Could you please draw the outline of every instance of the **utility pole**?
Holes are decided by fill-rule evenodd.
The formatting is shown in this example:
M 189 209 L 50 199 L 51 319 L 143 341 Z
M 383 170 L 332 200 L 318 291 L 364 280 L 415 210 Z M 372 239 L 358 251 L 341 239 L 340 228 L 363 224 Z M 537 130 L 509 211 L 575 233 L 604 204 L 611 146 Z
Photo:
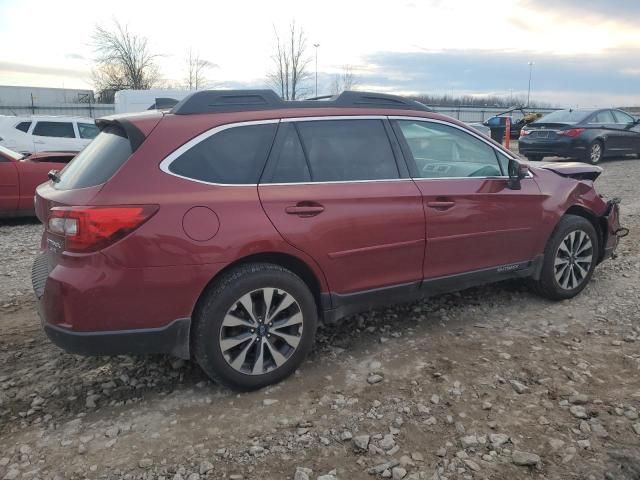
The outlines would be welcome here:
M 528 86 L 527 103 L 527 107 L 529 107 L 530 101 L 531 86 L 532 74 L 532 69 L 535 64 L 534 62 L 530 61 L 528 62 L 529 68 L 529 77 Z
M 312 44 L 315 48 L 315 97 L 319 96 L 318 95 L 318 47 L 321 45 L 318 43 Z

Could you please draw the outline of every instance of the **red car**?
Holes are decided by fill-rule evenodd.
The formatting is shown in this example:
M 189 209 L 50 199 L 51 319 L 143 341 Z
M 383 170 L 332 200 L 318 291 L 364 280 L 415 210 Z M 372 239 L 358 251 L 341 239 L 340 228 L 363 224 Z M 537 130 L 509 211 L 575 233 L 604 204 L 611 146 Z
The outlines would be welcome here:
M 42 240 L 42 253 L 33 267 L 33 282 L 45 330 L 52 341 L 68 351 L 82 354 L 167 353 L 196 360 L 212 378 L 239 389 L 256 389 L 291 375 L 312 347 L 318 318 L 333 319 L 374 307 L 515 277 L 528 277 L 537 291 L 551 299 L 571 299 L 585 287 L 598 263 L 612 254 L 622 233 L 617 201 L 605 201 L 593 188 L 601 168 L 577 163 L 526 165 L 498 144 L 453 119 L 433 113 L 419 103 L 393 96 L 347 91 L 331 100 L 284 102 L 272 91 L 203 91 L 192 94 L 168 112 L 107 117 L 96 122 L 102 133 L 58 175 L 37 189 L 37 214 L 47 227 Z
M 36 187 L 47 180 L 49 171 L 62 169 L 77 153 L 61 152 L 43 152 L 31 154 L 26 156 L 0 146 L 0 218 L 26 216 L 34 215 L 34 198 Z

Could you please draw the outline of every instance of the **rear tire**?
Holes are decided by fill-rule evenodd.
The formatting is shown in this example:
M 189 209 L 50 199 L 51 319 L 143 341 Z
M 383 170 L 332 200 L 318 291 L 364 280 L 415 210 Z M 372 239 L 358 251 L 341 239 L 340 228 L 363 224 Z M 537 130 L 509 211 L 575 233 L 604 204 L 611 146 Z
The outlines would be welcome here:
M 585 155 L 584 161 L 593 165 L 598 164 L 602 159 L 604 155 L 604 144 L 599 140 L 594 140 L 589 146 Z
M 313 346 L 317 323 L 317 309 L 313 295 L 303 280 L 290 271 L 277 265 L 265 263 L 253 263 L 239 266 L 222 275 L 205 293 L 194 315 L 193 343 L 195 359 L 210 378 L 231 388 L 243 391 L 255 390 L 280 381 L 292 374 L 303 361 Z
M 532 161 L 542 161 L 544 157 L 545 156 L 539 155 L 526 155 L 527 160 Z
M 574 215 L 565 215 L 557 225 L 545 248 L 542 271 L 539 280 L 533 281 L 533 288 L 539 295 L 554 300 L 562 300 L 572 298 L 581 292 L 589 282 L 593 274 L 598 258 L 599 247 L 598 236 L 594 227 L 587 219 Z

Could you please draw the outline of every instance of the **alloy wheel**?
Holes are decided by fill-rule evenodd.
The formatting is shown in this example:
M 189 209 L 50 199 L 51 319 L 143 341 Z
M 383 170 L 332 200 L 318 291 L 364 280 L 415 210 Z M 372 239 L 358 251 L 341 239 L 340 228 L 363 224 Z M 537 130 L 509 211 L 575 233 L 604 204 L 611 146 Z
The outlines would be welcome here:
M 590 153 L 590 159 L 593 164 L 597 163 L 600 161 L 602 154 L 602 147 L 600 143 L 596 142 L 591 146 Z
M 554 270 L 555 278 L 559 286 L 566 290 L 573 290 L 582 284 L 588 276 L 593 260 L 593 245 L 589 236 L 583 230 L 576 230 L 566 235 L 560 244 L 556 252 L 554 263 Z
M 227 363 L 236 371 L 250 375 L 261 375 L 281 367 L 295 352 L 302 338 L 303 324 L 303 315 L 299 304 L 291 294 L 279 288 L 263 288 L 249 292 L 235 301 L 224 317 L 220 331 L 219 346 Z

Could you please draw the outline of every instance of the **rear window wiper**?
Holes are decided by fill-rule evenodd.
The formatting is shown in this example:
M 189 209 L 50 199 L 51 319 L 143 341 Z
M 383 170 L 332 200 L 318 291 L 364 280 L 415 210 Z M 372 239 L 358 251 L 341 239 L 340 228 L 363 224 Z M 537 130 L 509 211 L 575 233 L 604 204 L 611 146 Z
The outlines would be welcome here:
M 60 181 L 59 170 L 57 170 L 53 169 L 49 171 L 47 175 L 49 179 L 55 183 L 57 183 Z

